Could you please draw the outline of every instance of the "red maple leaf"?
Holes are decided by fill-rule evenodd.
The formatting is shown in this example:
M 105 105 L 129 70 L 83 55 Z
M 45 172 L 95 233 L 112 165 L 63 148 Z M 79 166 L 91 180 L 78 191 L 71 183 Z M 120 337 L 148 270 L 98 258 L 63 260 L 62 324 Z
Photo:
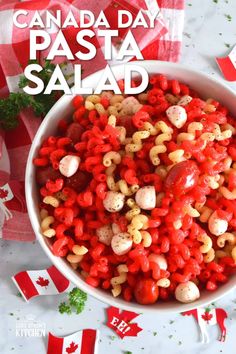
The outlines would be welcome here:
M 49 282 L 49 280 L 47 279 L 42 278 L 44 277 L 39 276 L 37 281 L 35 282 L 42 287 L 44 287 L 48 286 Z
M 108 317 L 106 325 L 110 328 L 114 330 L 122 339 L 126 336 L 137 336 L 137 335 L 142 329 L 136 324 L 138 323 L 130 323 L 133 319 L 140 315 L 136 313 L 129 311 L 121 311 L 117 308 L 113 307 L 109 307 L 106 311 L 107 311 L 107 317 Z
M 8 193 L 8 191 L 4 189 L 0 189 L 0 199 L 3 199 L 7 197 Z
M 204 321 L 207 321 L 207 323 L 210 321 L 213 316 L 213 315 L 208 312 L 210 311 L 205 311 L 205 313 L 201 316 L 203 320 L 204 318 Z
M 76 344 L 72 341 L 70 344 L 70 346 L 66 348 L 66 352 L 69 354 L 69 353 L 73 353 L 77 350 L 78 346 L 78 344 Z

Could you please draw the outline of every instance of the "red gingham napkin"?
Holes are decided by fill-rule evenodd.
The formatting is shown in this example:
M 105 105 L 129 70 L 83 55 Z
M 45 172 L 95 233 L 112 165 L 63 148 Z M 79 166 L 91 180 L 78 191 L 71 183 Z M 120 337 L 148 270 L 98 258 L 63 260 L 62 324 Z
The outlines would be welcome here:
M 128 9 L 135 15 L 140 8 L 160 8 L 161 12 L 154 29 L 136 29 L 134 34 L 145 59 L 157 59 L 171 61 L 177 61 L 180 54 L 184 16 L 184 0 L 118 0 L 114 1 L 106 0 L 46 0 L 28 1 L 0 0 L 0 97 L 6 96 L 9 92 L 17 91 L 19 78 L 28 62 L 29 56 L 29 30 L 14 28 L 12 19 L 14 12 L 19 9 L 26 9 L 29 13 L 29 19 L 33 16 L 35 10 L 39 10 L 41 14 L 48 10 L 54 11 L 60 9 L 64 18 L 71 9 L 77 16 L 80 9 L 89 9 L 96 15 L 102 8 L 109 20 L 114 19 L 111 27 L 116 28 L 116 19 L 115 12 L 120 8 Z M 24 178 L 27 156 L 34 136 L 40 123 L 39 119 L 35 118 L 30 110 L 26 110 L 20 115 L 18 128 L 10 132 L 1 132 L 0 137 L 0 238 L 23 241 L 32 241 L 35 237 L 28 218 L 24 192 Z M 82 63 L 85 76 L 104 67 L 106 63 L 103 54 L 103 44 L 101 40 L 96 38 L 94 43 L 97 48 L 97 56 L 93 59 Z M 64 34 L 70 44 L 73 52 L 79 50 L 73 45 L 76 32 L 73 28 L 64 29 Z M 58 29 L 52 29 L 49 34 L 54 38 Z M 125 36 L 127 30 L 118 32 L 121 39 Z M 45 57 L 48 52 L 43 52 L 40 59 Z M 65 60 L 60 57 L 60 61 Z

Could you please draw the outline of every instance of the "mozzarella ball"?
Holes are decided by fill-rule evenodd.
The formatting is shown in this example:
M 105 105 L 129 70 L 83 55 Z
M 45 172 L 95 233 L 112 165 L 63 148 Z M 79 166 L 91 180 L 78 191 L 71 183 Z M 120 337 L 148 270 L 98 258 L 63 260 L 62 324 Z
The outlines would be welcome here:
M 190 281 L 187 282 L 183 283 L 182 283 L 177 286 L 175 290 L 175 296 L 177 300 L 183 303 L 188 303 L 192 302 L 196 300 L 200 297 L 200 293 L 198 288 L 196 284 Z
M 96 230 L 96 233 L 100 242 L 108 246 L 111 244 L 111 241 L 114 234 L 112 228 L 110 224 L 109 224 L 101 227 Z
M 154 186 L 146 186 L 141 188 L 136 192 L 135 199 L 135 200 L 138 206 L 142 209 L 147 210 L 151 210 L 155 208 L 156 202 L 156 195 Z
M 178 105 L 186 106 L 187 105 L 192 101 L 192 97 L 188 95 L 186 95 L 182 97 L 181 98 L 178 102 Z
M 122 114 L 126 115 L 131 115 L 135 113 L 139 110 L 140 110 L 142 106 L 138 100 L 135 97 L 131 96 L 126 98 L 121 102 L 121 108 L 122 106 L 121 113 Z
M 119 211 L 123 208 L 125 199 L 125 197 L 122 193 L 110 191 L 108 191 L 104 200 L 103 199 L 103 204 L 105 209 L 110 212 L 115 212 Z
M 118 255 L 123 255 L 130 251 L 130 250 L 132 247 L 132 242 L 133 244 L 132 238 L 130 234 L 125 232 L 126 233 L 119 233 L 113 236 L 112 240 L 111 241 L 111 246 L 114 253 Z
M 226 232 L 228 228 L 228 222 L 224 219 L 219 218 L 217 214 L 217 211 L 215 211 L 215 213 L 214 211 L 210 217 L 209 216 L 208 225 L 209 230 L 213 235 L 218 236 L 219 236 Z
M 187 114 L 185 110 L 182 106 L 174 105 L 172 106 L 170 106 L 166 111 L 167 116 L 169 120 L 175 127 L 180 128 L 186 123 L 187 119 Z
M 159 255 L 152 253 L 148 256 L 149 261 L 152 262 L 153 262 L 159 265 L 160 269 L 165 270 L 167 270 L 167 263 L 166 259 L 164 255 Z
M 60 160 L 59 165 L 59 170 L 62 175 L 66 177 L 70 177 L 74 175 L 77 171 L 79 167 L 80 161 L 80 157 L 72 155 L 66 155 Z

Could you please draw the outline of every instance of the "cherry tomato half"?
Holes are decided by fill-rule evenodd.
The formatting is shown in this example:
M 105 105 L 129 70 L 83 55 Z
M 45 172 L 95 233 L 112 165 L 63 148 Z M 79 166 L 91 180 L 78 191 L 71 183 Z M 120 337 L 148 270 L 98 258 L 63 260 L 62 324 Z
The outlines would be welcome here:
M 54 180 L 62 177 L 62 176 L 58 170 L 54 170 L 53 167 L 49 166 L 41 168 L 37 168 L 36 173 L 36 177 L 37 183 L 41 186 L 45 185 L 48 180 Z
M 159 295 L 159 291 L 158 287 L 156 283 L 153 279 L 142 279 L 137 282 L 137 283 L 134 290 L 134 293 L 136 301 L 140 304 L 146 305 L 155 303 L 157 300 Z
M 70 138 L 74 144 L 78 143 L 80 141 L 82 133 L 84 132 L 84 128 L 78 123 L 71 123 L 67 129 L 66 134 L 66 136 Z
M 81 171 L 77 171 L 74 175 L 66 179 L 66 181 L 65 185 L 75 190 L 76 190 L 77 193 L 79 193 L 85 189 L 90 182 L 91 178 L 92 175 L 86 172 Z
M 164 184 L 165 189 L 170 192 L 177 196 L 180 196 L 186 193 L 196 186 L 198 181 L 199 174 L 200 172 L 197 165 L 194 161 L 188 160 L 187 161 L 183 161 L 178 163 L 171 168 L 166 177 Z

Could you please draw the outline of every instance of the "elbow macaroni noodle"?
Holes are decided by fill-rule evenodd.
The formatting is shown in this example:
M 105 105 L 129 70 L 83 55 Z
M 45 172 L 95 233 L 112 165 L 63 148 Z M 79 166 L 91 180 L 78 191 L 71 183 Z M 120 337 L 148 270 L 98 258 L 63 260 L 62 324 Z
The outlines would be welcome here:
M 44 196 L 43 202 L 46 204 L 48 204 L 54 207 L 55 208 L 57 208 L 59 205 L 60 204 L 58 199 L 52 196 L 46 196 L 45 198 Z
M 135 133 L 134 133 L 132 137 L 132 139 L 133 143 L 127 144 L 125 148 L 127 152 L 136 152 L 141 150 L 142 148 L 142 140 L 148 138 L 150 135 L 151 134 L 147 131 L 139 131 Z
M 127 229 L 128 233 L 132 236 L 133 240 L 134 243 L 137 244 L 141 243 L 142 239 L 142 235 L 140 231 L 141 230 L 146 230 L 148 227 L 148 217 L 142 214 L 138 214 L 140 215 L 135 215 L 132 219 L 130 224 L 128 225 Z
M 128 268 L 126 264 L 120 264 L 117 268 L 119 275 L 110 279 L 112 280 L 110 281 L 113 288 L 112 291 L 113 296 L 116 297 L 120 295 L 121 291 L 121 284 L 125 283 L 127 279 L 127 276 Z
M 46 216 L 41 222 L 41 229 L 44 236 L 51 238 L 51 237 L 55 236 L 56 233 L 54 229 L 49 226 L 53 223 L 54 223 L 55 220 L 53 216 Z
M 170 141 L 172 137 L 173 129 L 168 126 L 164 121 L 158 121 L 154 126 L 147 122 L 144 124 L 144 128 L 145 128 L 149 131 L 151 135 L 157 135 L 161 130 L 162 134 L 158 135 L 156 138 L 155 142 L 156 146 L 152 147 L 149 152 L 149 156 L 152 163 L 152 164 L 156 166 L 160 164 L 160 159 L 157 154 L 164 153 L 168 150 L 164 144 L 165 141 Z
M 203 243 L 200 247 L 199 249 L 201 253 L 208 253 L 212 247 L 212 241 L 210 237 L 206 234 L 202 234 L 197 237 L 197 240 Z
M 227 242 L 231 245 L 235 245 L 236 243 L 236 236 L 232 233 L 228 233 L 228 232 L 223 234 L 219 236 L 218 235 L 217 241 L 217 245 L 221 248 L 223 248 L 224 247 L 226 242 Z
M 117 164 L 115 165 L 120 164 L 121 160 L 121 156 L 118 152 L 112 151 L 110 151 L 105 154 L 103 158 L 103 162 L 104 166 L 109 167 L 113 164 L 111 163 Z

